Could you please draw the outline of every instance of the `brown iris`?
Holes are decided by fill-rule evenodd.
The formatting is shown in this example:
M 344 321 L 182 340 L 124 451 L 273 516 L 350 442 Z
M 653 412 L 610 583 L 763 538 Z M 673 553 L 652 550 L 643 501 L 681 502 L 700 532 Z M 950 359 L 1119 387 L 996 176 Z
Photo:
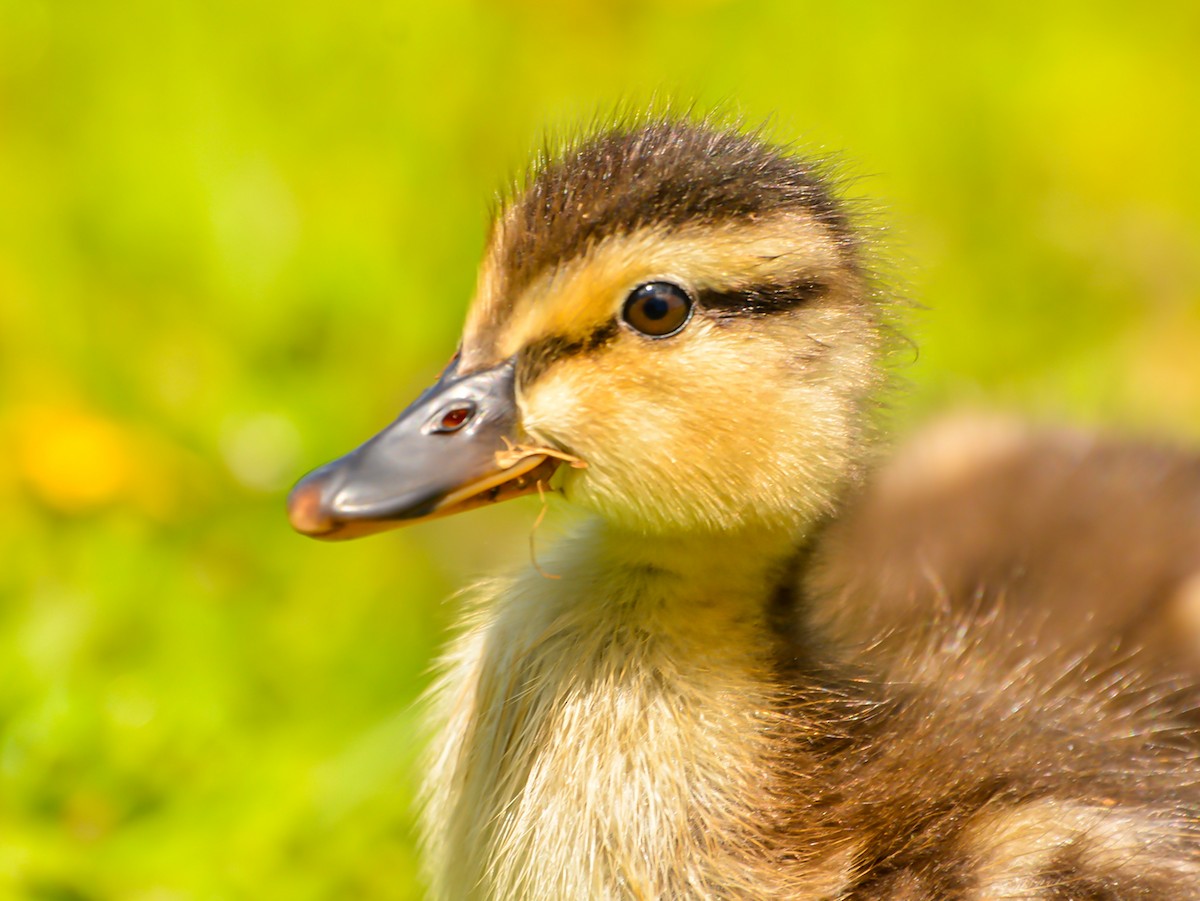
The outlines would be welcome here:
M 640 333 L 655 338 L 668 337 L 680 331 L 690 319 L 693 303 L 688 294 L 677 285 L 667 282 L 649 282 L 636 287 L 626 299 L 622 311 L 622 317 L 627 324 Z

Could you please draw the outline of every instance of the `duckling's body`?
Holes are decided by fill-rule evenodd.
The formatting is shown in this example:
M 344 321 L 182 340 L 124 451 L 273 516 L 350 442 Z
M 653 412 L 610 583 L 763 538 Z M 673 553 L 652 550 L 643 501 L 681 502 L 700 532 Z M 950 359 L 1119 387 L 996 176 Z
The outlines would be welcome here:
M 780 632 L 776 608 L 788 572 L 786 543 L 765 556 L 763 535 L 734 552 L 705 542 L 658 544 L 593 523 L 565 541 L 545 565 L 578 591 L 569 595 L 534 569 L 482 588 L 469 627 L 453 646 L 436 697 L 442 728 L 431 776 L 426 819 L 439 898 L 717 898 L 784 897 L 805 899 L 960 898 L 1200 898 L 1195 762 L 1178 749 L 1178 727 L 1152 687 L 1139 698 L 1135 677 L 1116 687 L 1060 660 L 1001 666 L 996 651 L 1013 640 L 1001 621 L 968 615 L 944 617 L 937 631 L 900 642 L 886 666 L 844 661 Z
M 1071 491 L 1028 493 L 993 473 L 985 453 L 958 469 L 941 461 L 905 476 L 906 455 L 872 481 L 874 403 L 883 384 L 887 302 L 866 274 L 856 236 L 818 174 L 783 151 L 737 131 L 667 118 L 598 134 L 544 163 L 496 221 L 459 351 L 444 374 L 385 433 L 301 482 L 289 503 L 296 528 L 319 537 L 348 537 L 544 488 L 558 463 L 557 488 L 592 517 L 534 565 L 480 587 L 434 694 L 439 733 L 428 781 L 425 827 L 434 893 L 442 898 L 624 898 L 971 899 L 1200 898 L 1200 769 L 1181 737 L 1180 683 L 1188 668 L 1146 657 L 1120 662 L 1108 645 L 1136 636 L 1129 606 L 1171 590 L 1160 576 L 1192 567 L 1200 484 L 1184 477 L 1173 512 L 1145 520 L 1149 564 L 1113 565 L 1124 587 L 1092 599 L 1094 629 L 1049 628 L 1038 608 L 1073 599 L 1071 535 L 1046 532 L 1033 555 L 1019 552 L 1047 516 L 1075 500 L 1124 496 L 1132 473 L 1099 461 Z M 913 528 L 929 510 L 966 512 L 945 527 Z M 1133 470 L 1153 480 L 1165 462 L 1135 453 Z M 1013 473 L 1038 473 L 1035 440 Z M 1119 529 L 1090 530 L 1108 555 Z
M 1000 418 L 961 417 L 934 424 L 905 446 L 851 500 L 828 531 L 806 577 L 805 592 L 815 599 L 821 634 L 848 647 L 872 644 L 879 653 L 913 627 L 930 629 L 939 609 L 956 605 L 976 617 L 997 617 L 1018 641 L 1009 643 L 1014 664 L 1036 655 L 1075 658 L 1085 654 L 1095 665 L 1119 663 L 1191 689 L 1200 673 L 1200 456 L 1160 444 L 1122 440 L 1066 429 L 1035 428 Z

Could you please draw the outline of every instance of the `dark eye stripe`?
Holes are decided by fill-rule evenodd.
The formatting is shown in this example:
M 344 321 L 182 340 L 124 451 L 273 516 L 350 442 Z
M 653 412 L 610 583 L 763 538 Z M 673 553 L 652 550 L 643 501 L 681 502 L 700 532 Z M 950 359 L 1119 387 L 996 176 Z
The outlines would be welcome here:
M 763 285 L 731 291 L 703 290 L 698 295 L 698 306 L 705 312 L 719 319 L 740 316 L 760 316 L 785 312 L 815 300 L 827 293 L 828 286 L 820 280 L 810 279 L 786 285 Z M 592 352 L 610 343 L 620 332 L 618 320 L 615 316 L 581 338 L 572 340 L 561 336 L 548 336 L 529 345 L 521 352 L 518 364 L 518 380 L 525 385 L 531 384 L 556 360 L 571 356 Z
M 769 315 L 793 309 L 817 299 L 827 293 L 828 287 L 825 283 L 816 279 L 809 279 L 786 285 L 766 285 L 749 287 L 732 291 L 722 291 L 706 290 L 699 293 L 699 304 L 705 310 L 719 317 L 744 315 L 749 316 Z
M 517 378 L 523 384 L 528 385 L 543 373 L 553 361 L 575 355 L 591 352 L 607 344 L 617 336 L 619 329 L 617 319 L 614 317 L 596 328 L 581 339 L 571 340 L 561 336 L 549 336 L 532 343 L 522 350 L 519 360 Z

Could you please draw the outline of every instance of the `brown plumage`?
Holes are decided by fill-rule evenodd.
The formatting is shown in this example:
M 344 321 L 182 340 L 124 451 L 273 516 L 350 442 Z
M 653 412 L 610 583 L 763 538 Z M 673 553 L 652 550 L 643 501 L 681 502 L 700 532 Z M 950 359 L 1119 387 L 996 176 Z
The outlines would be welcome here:
M 932 427 L 896 455 L 852 501 L 826 537 L 822 557 L 809 569 L 807 591 L 822 598 L 823 634 L 853 643 L 903 632 L 905 622 L 929 621 L 931 598 L 995 617 L 1027 643 L 1014 649 L 1017 659 L 1036 649 L 1116 663 L 1131 660 L 1140 668 L 1189 683 L 1200 669 L 1200 457 L 1160 444 L 1129 441 L 1064 429 L 1035 428 L 1001 419 L 957 418 Z
M 547 270 L 586 253 L 589 247 L 615 235 L 629 235 L 648 228 L 735 223 L 791 209 L 812 215 L 852 251 L 857 242 L 840 207 L 820 176 L 820 167 L 783 154 L 754 136 L 730 130 L 680 127 L 672 121 L 612 128 L 557 155 L 548 154 L 529 179 L 527 189 L 517 192 L 502 214 L 503 241 L 494 243 L 510 297 Z
M 458 354 L 445 375 L 378 439 L 302 481 L 291 497 L 292 523 L 307 534 L 342 538 L 539 489 L 562 458 L 554 486 L 592 517 L 532 566 L 480 587 L 434 692 L 438 732 L 428 778 L 426 837 L 434 894 L 445 898 L 1164 899 L 1200 898 L 1200 775 L 1188 722 L 1200 561 L 1200 464 L 1188 454 L 971 422 L 931 434 L 880 467 L 874 440 L 875 402 L 885 385 L 888 301 L 871 281 L 852 227 L 818 170 L 751 133 L 664 117 L 599 133 L 544 161 L 499 213 Z

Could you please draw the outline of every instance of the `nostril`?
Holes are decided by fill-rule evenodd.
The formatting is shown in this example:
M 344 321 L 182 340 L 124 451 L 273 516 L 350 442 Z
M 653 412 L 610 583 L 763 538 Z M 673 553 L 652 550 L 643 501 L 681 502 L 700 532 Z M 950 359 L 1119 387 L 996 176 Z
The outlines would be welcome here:
M 462 404 L 453 407 L 443 413 L 440 418 L 435 421 L 433 431 L 444 433 L 448 433 L 457 431 L 467 424 L 476 412 L 473 404 Z

